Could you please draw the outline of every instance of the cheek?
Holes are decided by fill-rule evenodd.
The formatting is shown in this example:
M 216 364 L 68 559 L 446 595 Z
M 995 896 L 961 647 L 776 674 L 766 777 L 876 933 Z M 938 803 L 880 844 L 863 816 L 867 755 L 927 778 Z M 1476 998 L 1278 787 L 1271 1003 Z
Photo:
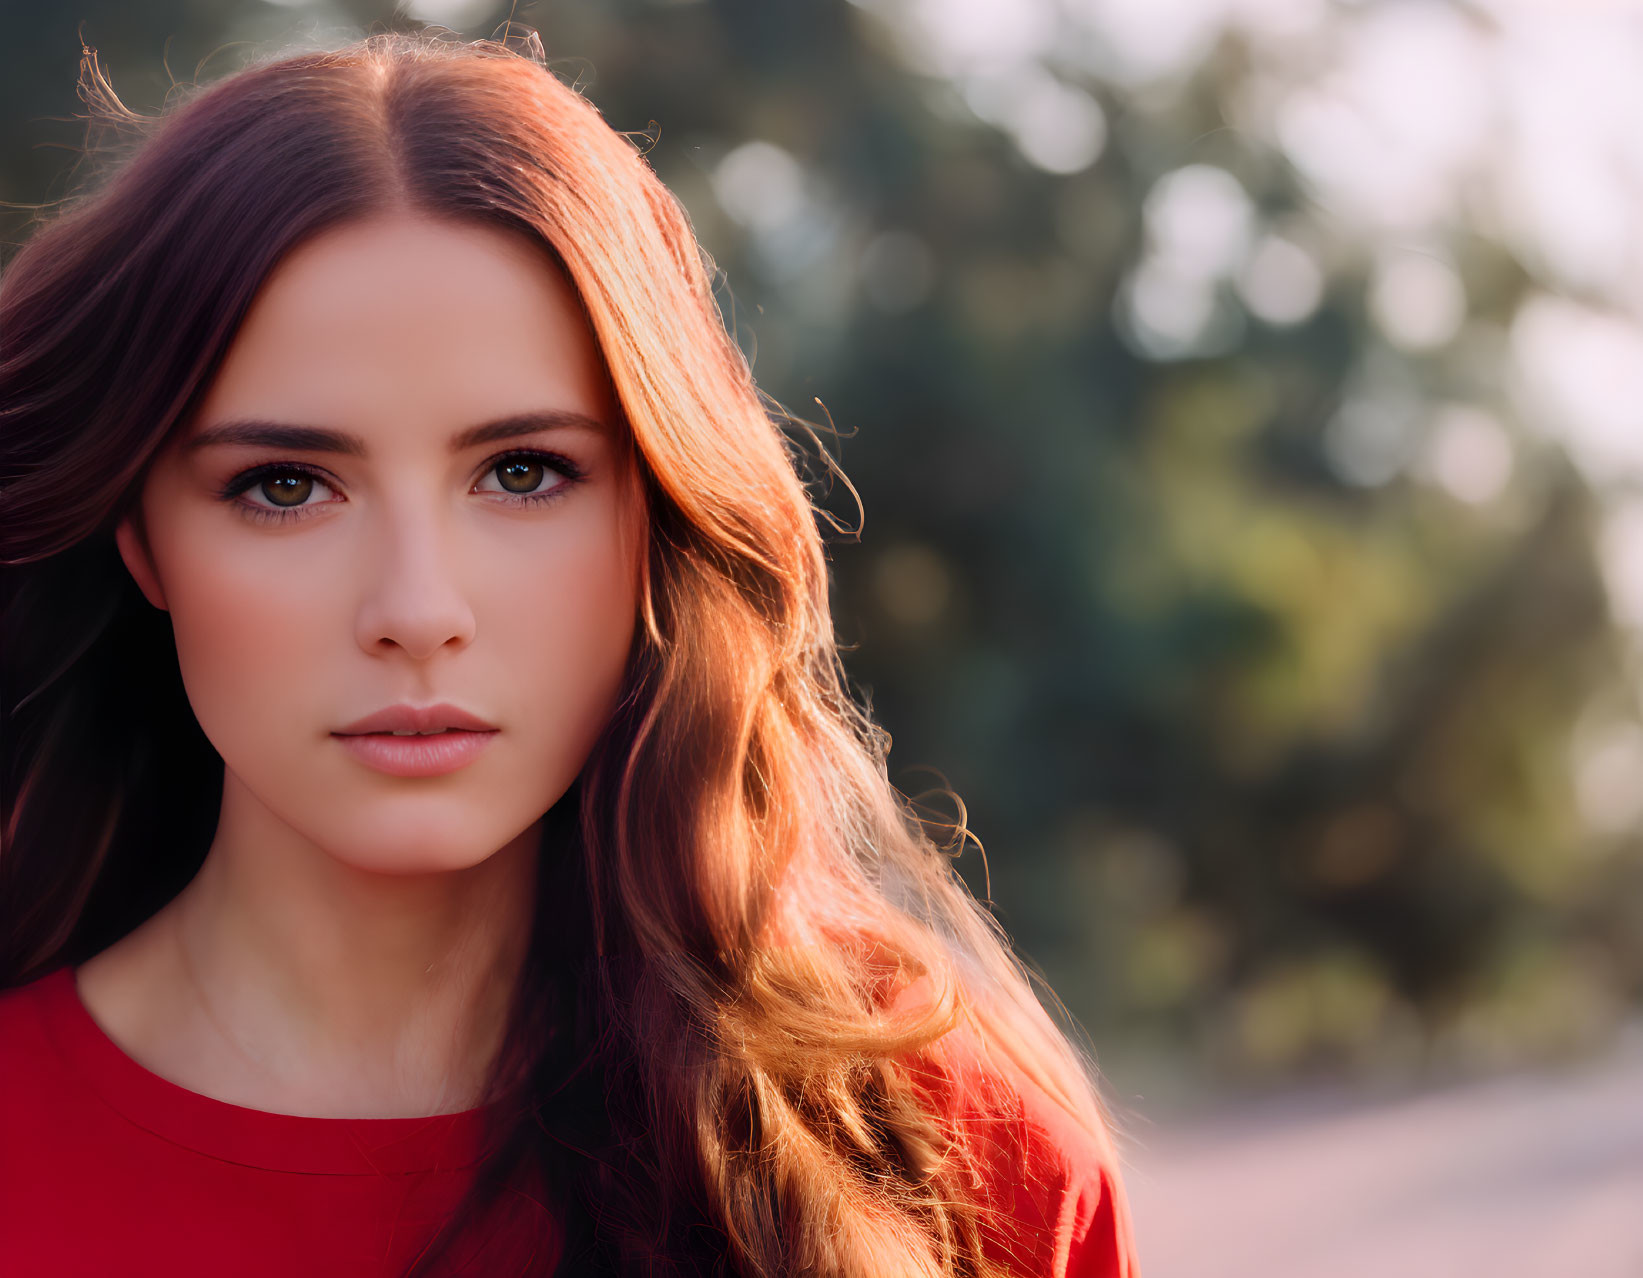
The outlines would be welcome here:
M 256 553 L 259 548 L 202 533 L 177 539 L 167 553 L 167 598 L 182 675 L 194 712 L 208 736 L 223 750 L 223 738 L 266 730 L 274 719 L 287 730 L 313 715 L 309 689 L 322 685 L 327 659 L 336 662 L 335 600 L 324 597 L 335 585 L 321 574 L 303 574 L 293 581 L 288 559 Z
M 493 708 L 518 726 L 523 739 L 531 742 L 527 752 L 567 784 L 581 768 L 614 708 L 637 626 L 638 582 L 636 566 L 623 552 L 608 521 L 591 521 L 573 537 L 568 527 L 555 530 L 565 533 L 529 560 L 515 559 L 512 582 L 499 586 L 480 621 L 481 632 L 489 628 L 509 675 L 496 685 L 508 701 Z

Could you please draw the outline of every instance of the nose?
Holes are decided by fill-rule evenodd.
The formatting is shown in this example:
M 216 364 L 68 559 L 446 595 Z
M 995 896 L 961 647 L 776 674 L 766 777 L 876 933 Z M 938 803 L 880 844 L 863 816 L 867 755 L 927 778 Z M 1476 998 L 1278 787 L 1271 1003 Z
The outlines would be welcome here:
M 424 509 L 406 511 L 384 522 L 376 550 L 367 556 L 365 582 L 357 618 L 357 640 L 365 651 L 377 656 L 390 646 L 400 648 L 410 657 L 425 661 L 446 645 L 465 646 L 474 636 L 477 621 L 466 594 L 461 557 L 455 552 L 436 519 Z

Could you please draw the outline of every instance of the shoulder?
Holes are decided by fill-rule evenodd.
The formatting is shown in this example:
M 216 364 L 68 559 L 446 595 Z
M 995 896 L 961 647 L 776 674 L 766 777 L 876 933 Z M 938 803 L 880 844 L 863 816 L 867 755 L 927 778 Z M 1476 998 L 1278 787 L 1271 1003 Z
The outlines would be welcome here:
M 988 1052 L 973 1029 L 965 1025 L 943 1037 L 938 1053 L 922 1055 L 910 1070 L 933 1111 L 946 1116 L 963 1146 L 966 1176 L 983 1209 L 983 1244 L 990 1258 L 1014 1274 L 1068 1278 L 1139 1278 L 1132 1227 L 1113 1138 L 1103 1123 L 1092 1128 L 1001 1054 Z
M 23 985 L 0 990 L 0 1095 L 4 1094 L 4 1085 L 19 1081 L 24 1075 L 53 1070 L 56 1054 L 51 1033 L 51 1021 L 54 1006 L 72 986 L 72 969 L 58 969 Z
M 71 972 L 63 969 L 21 986 L 0 990 L 0 1127 L 15 1141 L 21 1132 L 31 1132 L 46 1120 L 43 1102 L 62 1088 L 63 1064 L 50 1031 L 50 1014 L 53 1000 L 62 996 L 64 982 L 73 980 Z M 0 1151 L 9 1141 L 0 1139 Z
M 19 1067 L 22 1062 L 35 1056 L 48 1045 L 42 1007 L 53 991 L 65 979 L 66 971 L 57 971 L 23 985 L 0 990 L 0 1071 Z

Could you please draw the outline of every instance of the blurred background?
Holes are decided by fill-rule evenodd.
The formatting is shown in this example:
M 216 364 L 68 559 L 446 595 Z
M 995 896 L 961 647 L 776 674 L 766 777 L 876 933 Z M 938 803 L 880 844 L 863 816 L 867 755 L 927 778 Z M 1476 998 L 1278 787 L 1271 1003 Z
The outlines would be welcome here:
M 70 191 L 84 133 L 73 85 L 83 37 L 133 110 L 161 110 L 172 86 L 216 79 L 257 54 L 423 24 L 495 36 L 509 17 L 540 33 L 553 67 L 644 148 L 720 269 L 720 303 L 764 391 L 820 435 L 862 497 L 861 537 L 830 534 L 837 619 L 852 676 L 893 738 L 891 777 L 909 795 L 951 785 L 977 838 L 957 864 L 1090 1036 L 1120 1125 L 1146 1277 L 1643 1274 L 1643 243 L 1643 11 L 1622 2 L 1251 0 L 424 0 L 397 5 L 356 0 L 13 0 L 0 9 L 0 254 L 26 239 L 32 210 Z M 855 504 L 838 483 L 818 500 L 852 526 Z

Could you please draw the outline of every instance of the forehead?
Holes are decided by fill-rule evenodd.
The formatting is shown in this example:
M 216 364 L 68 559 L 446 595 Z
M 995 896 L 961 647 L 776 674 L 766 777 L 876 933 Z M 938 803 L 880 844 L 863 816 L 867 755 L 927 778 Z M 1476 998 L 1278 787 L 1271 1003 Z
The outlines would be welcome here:
M 223 419 L 245 417 L 327 424 L 367 436 L 382 429 L 397 435 L 423 428 L 443 436 L 459 425 L 550 408 L 610 422 L 615 408 L 604 361 L 572 283 L 543 245 L 507 228 L 395 214 L 332 228 L 297 247 L 269 274 L 246 315 L 192 424 L 191 436 Z

